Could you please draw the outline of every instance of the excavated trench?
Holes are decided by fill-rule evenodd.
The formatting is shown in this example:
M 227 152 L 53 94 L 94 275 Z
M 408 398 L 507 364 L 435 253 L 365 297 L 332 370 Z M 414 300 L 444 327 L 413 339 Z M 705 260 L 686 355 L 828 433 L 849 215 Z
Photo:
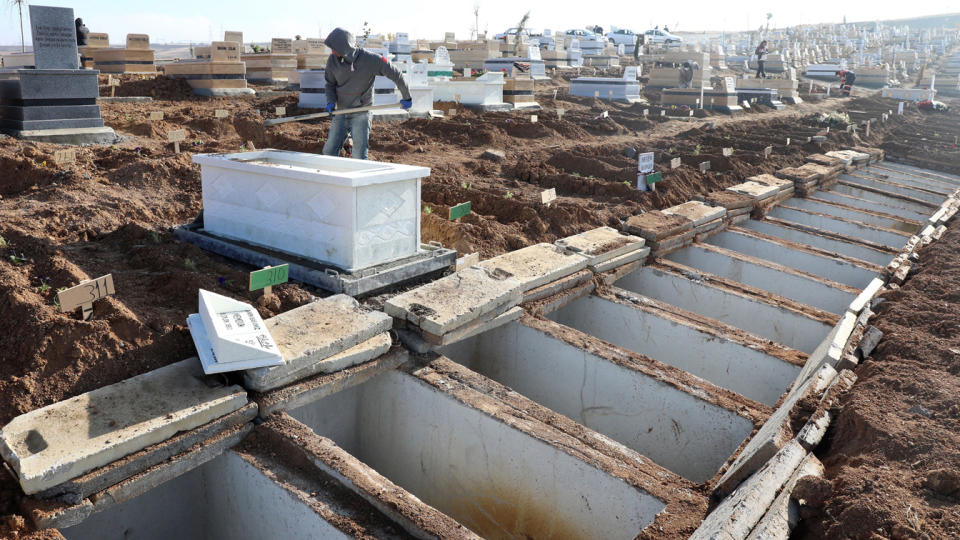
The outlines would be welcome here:
M 564 538 L 576 537 L 633 538 L 678 508 L 677 493 L 696 498 L 695 485 L 711 487 L 801 378 L 808 361 L 829 347 L 852 303 L 960 183 L 960 178 L 886 162 L 844 174 L 832 189 L 786 200 L 761 219 L 750 219 L 668 254 L 601 287 L 591 287 L 516 320 L 439 349 L 433 360 L 415 360 L 301 400 L 287 414 L 309 434 L 291 444 L 326 448 L 313 462 L 369 504 L 370 514 L 400 524 L 402 535 L 436 535 L 427 522 L 395 517 L 396 506 L 385 494 L 463 526 L 458 536 Z M 344 533 L 318 505 L 299 467 L 259 467 L 241 452 L 231 450 L 183 475 L 62 530 L 66 538 L 204 538 L 275 537 L 278 530 L 300 537 L 340 536 Z M 329 495 L 325 509 L 343 504 Z M 365 487 L 362 479 L 376 478 L 375 488 Z

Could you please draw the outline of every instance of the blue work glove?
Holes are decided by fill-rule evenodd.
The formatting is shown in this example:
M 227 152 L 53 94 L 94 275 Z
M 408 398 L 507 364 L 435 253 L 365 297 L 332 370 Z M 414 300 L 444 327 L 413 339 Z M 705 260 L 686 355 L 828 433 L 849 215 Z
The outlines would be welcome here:
M 408 109 L 412 107 L 412 100 L 401 100 L 400 103 L 402 109 Z
M 335 103 L 331 102 L 326 105 L 325 110 L 328 112 L 333 112 L 335 108 Z

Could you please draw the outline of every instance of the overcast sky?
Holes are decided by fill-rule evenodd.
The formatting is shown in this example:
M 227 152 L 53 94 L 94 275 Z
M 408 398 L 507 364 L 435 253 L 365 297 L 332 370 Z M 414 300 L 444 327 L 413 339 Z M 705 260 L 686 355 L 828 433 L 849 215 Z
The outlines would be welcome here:
M 148 33 L 154 42 L 205 42 L 222 38 L 222 30 L 239 30 L 244 32 L 245 41 L 267 41 L 273 37 L 321 37 L 338 25 L 355 31 L 368 21 L 374 33 L 408 32 L 413 37 L 440 39 L 445 31 L 455 31 L 458 38 L 468 38 L 474 23 L 473 8 L 479 6 L 479 27 L 493 34 L 516 24 L 527 10 L 531 13 L 529 28 L 563 30 L 589 25 L 618 26 L 640 30 L 659 25 L 682 31 L 755 29 L 764 21 L 768 11 L 773 13 L 772 25 L 785 26 L 810 23 L 852 21 L 902 18 L 958 11 L 956 0 L 930 0 L 919 4 L 870 0 L 804 0 L 792 2 L 762 2 L 751 0 L 649 2 L 614 0 L 596 3 L 549 0 L 479 0 L 432 0 L 408 2 L 393 0 L 340 1 L 274 0 L 267 1 L 237 0 L 222 2 L 207 0 L 100 0 L 66 2 L 39 0 L 35 4 L 73 7 L 76 15 L 83 18 L 91 31 L 109 33 L 112 43 L 124 43 L 126 33 Z M 16 8 L 10 8 L 10 0 L 0 0 L 0 45 L 20 44 L 20 34 Z M 30 42 L 29 22 L 25 11 L 24 25 L 28 46 Z

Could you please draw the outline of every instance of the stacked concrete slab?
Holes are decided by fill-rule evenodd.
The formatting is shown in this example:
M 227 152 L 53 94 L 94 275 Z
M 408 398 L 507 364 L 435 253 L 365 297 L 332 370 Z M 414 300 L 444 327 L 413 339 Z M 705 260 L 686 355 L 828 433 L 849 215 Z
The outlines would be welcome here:
M 721 89 L 704 89 L 701 94 L 701 89 L 695 88 L 667 88 L 661 92 L 661 105 L 665 107 L 676 106 L 686 106 L 690 108 L 701 108 L 730 113 L 739 112 L 743 110 L 738 100 L 738 92 Z
M 332 373 L 370 361 L 386 353 L 392 347 L 389 332 L 392 322 L 389 316 L 379 311 L 369 311 L 360 307 L 357 301 L 347 295 L 336 295 L 294 309 L 267 320 L 266 324 L 286 362 L 280 366 L 251 369 L 244 372 L 245 387 L 261 392 L 272 390 L 318 374 Z
M 491 271 L 481 267 L 469 267 L 436 281 L 391 298 L 384 305 L 385 312 L 395 318 L 395 327 L 416 332 L 431 345 L 446 345 L 466 338 L 497 325 L 519 317 L 521 310 L 516 306 L 521 302 L 524 283 L 502 270 Z
M 723 206 L 713 206 L 697 201 L 691 201 L 660 211 L 651 211 L 628 219 L 625 224 L 626 232 L 638 235 L 646 240 L 653 256 L 661 256 L 686 246 L 698 239 L 703 240 L 723 229 L 726 210 Z
M 638 80 L 638 67 L 629 66 L 624 71 L 623 78 L 599 77 L 578 77 L 570 81 L 569 91 L 571 95 L 586 97 L 596 97 L 600 99 L 615 101 L 622 101 L 630 103 L 642 102 L 643 99 L 640 94 L 640 84 Z
M 557 240 L 555 245 L 586 257 L 588 269 L 596 273 L 604 272 L 637 261 L 644 261 L 650 252 L 650 248 L 645 247 L 645 240 L 640 237 L 623 234 L 610 227 L 602 227 Z
M 126 48 L 99 48 L 91 50 L 94 63 L 94 67 L 101 72 L 119 74 L 125 73 L 138 74 L 156 74 L 155 51 L 150 48 L 149 36 L 142 34 L 128 34 L 126 38 Z
M 503 98 L 504 102 L 513 104 L 515 108 L 540 108 L 534 97 L 534 88 L 535 82 L 532 77 L 517 76 L 505 79 L 505 84 L 503 90 Z
M 84 484 L 59 487 L 90 472 L 169 439 L 179 433 L 195 429 L 239 410 L 247 405 L 246 392 L 239 386 L 206 383 L 199 361 L 193 358 L 35 410 L 15 418 L 0 431 L 0 454 L 14 472 L 25 494 L 53 496 L 69 493 L 82 498 L 90 494 Z M 114 484 L 142 470 L 142 465 L 136 470 L 126 470 L 127 475 L 114 479 Z M 157 460 L 146 459 L 147 466 L 155 464 Z M 91 486 L 104 487 L 98 482 L 89 482 Z
M 3 132 L 23 139 L 71 144 L 112 142 L 117 138 L 112 129 L 105 127 L 96 101 L 99 94 L 97 71 L 78 69 L 78 55 L 73 22 L 72 9 L 30 6 L 37 68 L 17 70 L 17 79 L 0 81 L 0 128 Z

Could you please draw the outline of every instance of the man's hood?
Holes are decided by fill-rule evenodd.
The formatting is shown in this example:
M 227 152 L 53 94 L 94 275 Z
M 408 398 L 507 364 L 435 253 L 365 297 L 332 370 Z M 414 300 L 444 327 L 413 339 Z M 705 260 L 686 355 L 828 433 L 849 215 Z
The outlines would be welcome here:
M 333 51 L 343 56 L 347 62 L 351 63 L 355 60 L 357 52 L 355 37 L 350 32 L 338 27 L 333 30 L 327 37 L 324 43 Z

